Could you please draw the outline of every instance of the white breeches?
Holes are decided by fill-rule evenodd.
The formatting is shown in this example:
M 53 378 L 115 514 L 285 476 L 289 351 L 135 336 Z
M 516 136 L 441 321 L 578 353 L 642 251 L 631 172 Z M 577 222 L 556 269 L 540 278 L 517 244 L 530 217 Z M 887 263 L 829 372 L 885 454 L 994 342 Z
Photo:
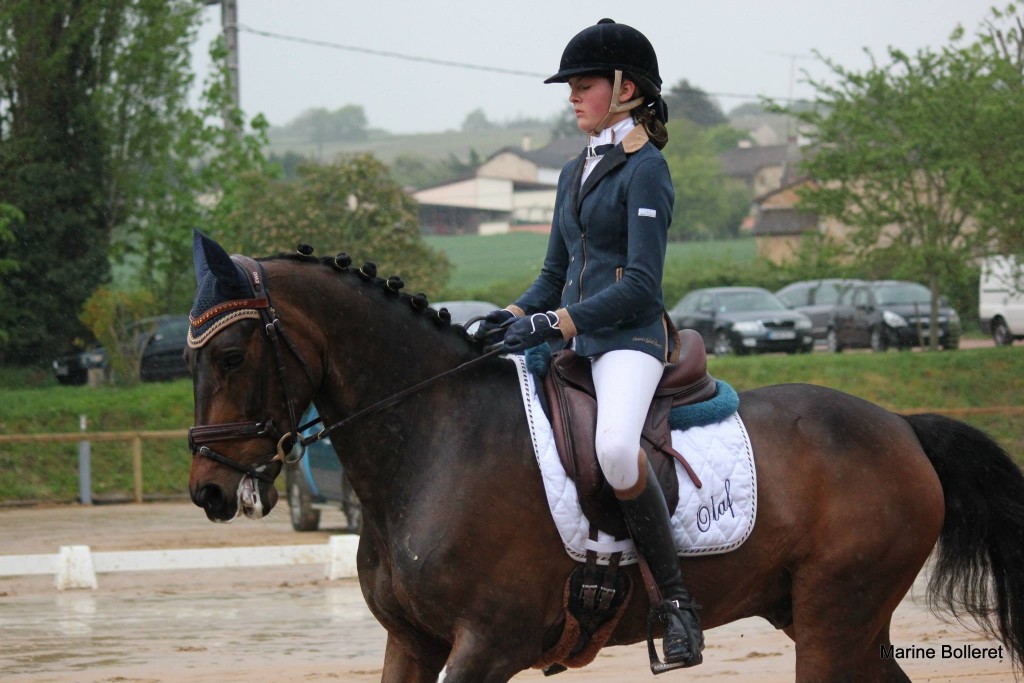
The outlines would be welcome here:
M 631 350 L 614 350 L 592 359 L 592 372 L 597 401 L 596 452 L 598 460 L 607 481 L 616 490 L 625 490 L 635 485 L 639 478 L 638 458 L 642 428 L 653 397 L 664 370 L 664 362 L 644 352 Z

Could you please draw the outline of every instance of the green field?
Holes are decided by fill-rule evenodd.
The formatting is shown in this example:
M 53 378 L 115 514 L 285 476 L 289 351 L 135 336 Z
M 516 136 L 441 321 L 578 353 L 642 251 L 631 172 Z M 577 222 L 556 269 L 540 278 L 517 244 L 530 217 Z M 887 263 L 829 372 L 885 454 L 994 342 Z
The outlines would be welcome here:
M 433 236 L 424 238 L 431 247 L 445 253 L 454 266 L 454 274 L 440 298 L 448 299 L 483 299 L 504 305 L 521 293 L 537 275 L 543 262 L 549 236 L 542 234 L 523 232 L 488 236 Z M 721 241 L 669 243 L 663 287 L 668 308 L 680 297 L 694 280 L 727 271 L 740 278 L 756 261 L 756 252 L 753 237 L 737 240 Z

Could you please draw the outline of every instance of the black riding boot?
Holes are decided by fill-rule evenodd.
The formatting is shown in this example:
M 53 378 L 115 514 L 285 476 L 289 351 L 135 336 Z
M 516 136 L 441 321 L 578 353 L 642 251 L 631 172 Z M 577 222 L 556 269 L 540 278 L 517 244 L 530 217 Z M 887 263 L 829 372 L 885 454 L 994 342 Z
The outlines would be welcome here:
M 683 584 L 676 551 L 671 534 L 669 514 L 664 496 L 652 467 L 642 454 L 640 482 L 630 491 L 616 491 L 631 535 L 638 552 L 647 562 L 662 595 L 662 604 L 652 607 L 650 622 L 658 618 L 664 625 L 663 647 L 664 663 L 659 663 L 652 644 L 650 649 L 652 671 L 656 674 L 673 669 L 695 666 L 701 663 L 704 640 L 697 611 L 699 607 Z

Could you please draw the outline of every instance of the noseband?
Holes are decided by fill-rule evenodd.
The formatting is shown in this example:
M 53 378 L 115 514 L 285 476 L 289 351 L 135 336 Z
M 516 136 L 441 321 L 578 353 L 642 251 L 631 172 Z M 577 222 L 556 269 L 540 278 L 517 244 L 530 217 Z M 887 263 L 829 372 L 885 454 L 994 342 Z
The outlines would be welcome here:
M 188 433 L 189 447 L 192 454 L 202 456 L 241 472 L 246 475 L 272 484 L 274 477 L 265 470 L 275 461 L 290 464 L 300 461 L 305 451 L 305 444 L 299 437 L 300 430 L 294 405 L 289 395 L 282 343 L 298 361 L 312 386 L 316 386 L 308 367 L 285 332 L 270 299 L 263 265 L 248 257 L 236 255 L 231 257 L 238 262 L 246 273 L 253 291 L 253 298 L 228 302 L 217 307 L 218 315 L 242 308 L 258 310 L 264 335 L 272 350 L 289 417 L 289 431 L 281 432 L 269 417 L 259 422 L 238 422 L 208 425 L 197 425 L 190 428 Z M 269 438 L 276 440 L 276 452 L 252 464 L 241 463 L 216 451 L 207 444 L 227 441 Z

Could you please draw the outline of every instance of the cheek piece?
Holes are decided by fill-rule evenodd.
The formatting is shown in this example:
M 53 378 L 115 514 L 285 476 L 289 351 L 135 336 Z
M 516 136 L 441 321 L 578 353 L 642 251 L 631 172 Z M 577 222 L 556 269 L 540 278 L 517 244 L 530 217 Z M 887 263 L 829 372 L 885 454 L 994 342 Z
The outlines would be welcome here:
M 623 103 L 616 102 L 617 96 L 621 89 L 623 71 L 619 70 L 614 70 L 614 81 L 612 89 L 613 96 L 607 113 L 600 123 L 592 130 L 586 132 L 590 135 L 598 135 L 606 126 L 609 119 L 615 114 L 631 110 L 642 104 L 643 100 L 642 96 Z

